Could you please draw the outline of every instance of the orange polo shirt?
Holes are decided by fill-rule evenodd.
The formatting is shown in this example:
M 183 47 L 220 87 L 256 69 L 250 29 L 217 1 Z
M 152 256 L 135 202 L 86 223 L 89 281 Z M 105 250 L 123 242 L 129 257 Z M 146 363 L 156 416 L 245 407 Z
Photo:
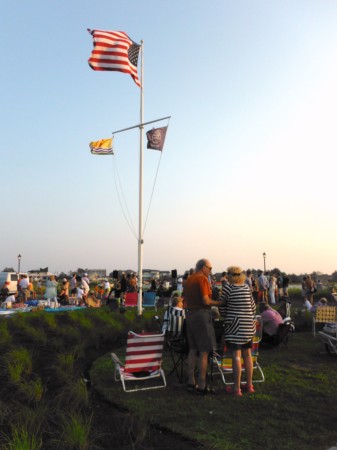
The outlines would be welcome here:
M 184 300 L 186 303 L 186 308 L 190 310 L 206 309 L 210 309 L 211 307 L 203 303 L 203 297 L 207 296 L 211 297 L 212 291 L 207 277 L 200 271 L 189 276 L 184 287 Z

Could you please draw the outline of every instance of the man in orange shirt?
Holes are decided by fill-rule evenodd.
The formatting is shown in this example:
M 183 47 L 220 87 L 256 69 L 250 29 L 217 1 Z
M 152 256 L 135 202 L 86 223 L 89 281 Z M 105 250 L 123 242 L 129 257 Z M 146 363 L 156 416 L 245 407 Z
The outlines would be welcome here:
M 211 306 L 221 306 L 223 302 L 212 300 L 212 293 L 209 279 L 212 269 L 209 259 L 202 259 L 197 262 L 195 271 L 186 281 L 184 288 L 184 297 L 187 309 L 186 316 L 186 328 L 189 347 L 189 352 L 187 360 L 188 366 L 188 390 L 203 394 L 207 394 L 209 390 L 206 385 L 206 375 L 209 353 L 215 348 L 216 342 L 214 328 L 212 320 Z M 196 364 L 199 370 L 198 377 L 198 383 L 195 382 L 195 372 Z

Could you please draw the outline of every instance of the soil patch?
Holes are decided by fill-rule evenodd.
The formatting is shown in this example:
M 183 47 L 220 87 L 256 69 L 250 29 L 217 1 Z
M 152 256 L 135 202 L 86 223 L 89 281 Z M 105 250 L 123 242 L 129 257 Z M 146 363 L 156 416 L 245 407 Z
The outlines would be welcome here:
M 109 402 L 93 389 L 91 395 L 91 406 L 93 413 L 93 423 L 97 436 L 96 444 L 99 448 L 106 449 L 112 448 L 122 450 L 159 450 L 169 450 L 176 449 L 183 450 L 200 449 L 207 449 L 199 443 L 194 441 L 188 440 L 184 437 L 164 427 L 141 423 L 129 412 L 124 408 Z

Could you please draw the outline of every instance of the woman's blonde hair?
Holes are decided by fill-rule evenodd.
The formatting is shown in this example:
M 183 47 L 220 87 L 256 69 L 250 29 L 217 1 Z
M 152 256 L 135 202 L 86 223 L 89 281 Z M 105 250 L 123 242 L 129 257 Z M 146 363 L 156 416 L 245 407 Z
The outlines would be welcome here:
M 240 285 L 244 284 L 246 277 L 244 272 L 240 267 L 236 266 L 231 266 L 227 268 L 228 276 L 228 280 L 230 284 L 236 284 Z

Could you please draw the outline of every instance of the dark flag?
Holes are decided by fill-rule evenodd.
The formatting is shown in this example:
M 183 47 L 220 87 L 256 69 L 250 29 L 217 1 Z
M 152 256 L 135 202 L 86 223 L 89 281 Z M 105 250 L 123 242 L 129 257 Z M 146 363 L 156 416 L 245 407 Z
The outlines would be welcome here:
M 146 133 L 148 141 L 147 146 L 148 149 L 153 149 L 162 151 L 164 144 L 165 139 L 167 130 L 167 127 L 164 127 L 156 129 L 154 128 Z

